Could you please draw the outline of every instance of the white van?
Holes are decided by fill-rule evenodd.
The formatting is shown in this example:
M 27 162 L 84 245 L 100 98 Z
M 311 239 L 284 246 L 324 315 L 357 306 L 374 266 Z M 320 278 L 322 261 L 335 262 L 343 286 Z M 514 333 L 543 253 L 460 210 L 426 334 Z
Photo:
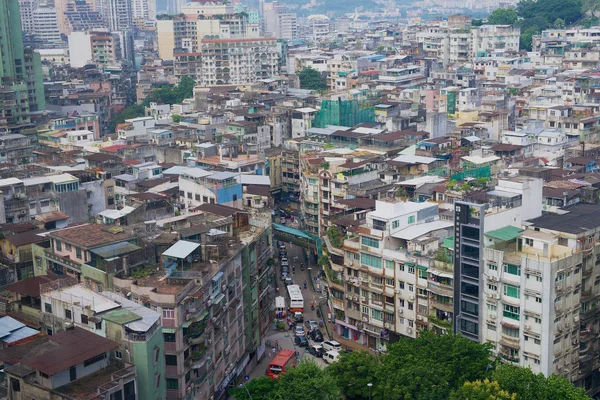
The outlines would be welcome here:
M 283 318 L 286 316 L 287 310 L 285 299 L 284 297 L 280 296 L 279 296 L 275 298 L 276 312 L 276 318 Z
M 333 351 L 338 351 L 338 352 L 342 350 L 341 344 L 339 342 L 332 340 L 330 341 L 326 341 L 321 344 L 326 352 Z
M 327 351 L 323 356 L 323 360 L 328 364 L 330 364 L 338 361 L 339 359 L 339 352 L 335 350 L 331 350 L 333 351 Z

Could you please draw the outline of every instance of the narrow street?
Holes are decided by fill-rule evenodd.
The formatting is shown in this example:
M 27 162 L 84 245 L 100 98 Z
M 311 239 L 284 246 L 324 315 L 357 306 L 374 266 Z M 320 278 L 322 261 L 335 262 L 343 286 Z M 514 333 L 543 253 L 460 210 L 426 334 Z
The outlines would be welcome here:
M 322 283 L 319 276 L 315 281 L 314 276 L 319 274 L 320 268 L 314 264 L 307 266 L 307 261 L 304 257 L 303 250 L 300 246 L 286 242 L 287 253 L 290 266 L 291 277 L 294 283 L 300 286 L 303 295 L 305 306 L 304 321 L 311 320 L 319 321 L 321 319 L 317 317 L 317 308 L 313 311 L 310 306 L 312 300 L 317 306 L 321 301 L 325 319 L 327 318 L 328 310 L 327 303 L 323 301 L 325 294 L 313 291 L 313 286 L 315 290 L 322 289 Z M 300 359 L 309 358 L 314 360 L 320 365 L 324 366 L 326 365 L 322 360 L 313 356 L 307 352 L 305 348 L 296 347 L 294 343 L 294 336 L 293 331 L 286 330 L 285 332 L 277 331 L 273 325 L 272 329 L 267 332 L 267 341 L 271 346 L 267 345 L 264 356 L 249 376 L 251 379 L 257 377 L 265 375 L 269 363 L 277 352 L 271 344 L 278 343 L 281 348 L 294 349 L 300 353 Z M 275 252 L 276 262 L 275 266 L 276 270 L 278 286 L 277 295 L 286 298 L 286 286 L 281 280 L 281 270 L 279 262 L 279 252 L 277 248 Z M 327 330 L 324 326 L 321 330 L 324 336 L 325 340 L 329 340 Z M 304 270 L 300 270 L 301 263 L 304 263 Z M 307 281 L 307 288 L 304 290 L 304 282 Z M 313 280 L 313 285 L 310 284 L 311 276 Z M 309 338 L 309 345 L 314 344 Z M 274 245 L 277 245 L 277 241 L 274 241 Z M 309 272 L 308 268 L 311 268 L 309 278 Z

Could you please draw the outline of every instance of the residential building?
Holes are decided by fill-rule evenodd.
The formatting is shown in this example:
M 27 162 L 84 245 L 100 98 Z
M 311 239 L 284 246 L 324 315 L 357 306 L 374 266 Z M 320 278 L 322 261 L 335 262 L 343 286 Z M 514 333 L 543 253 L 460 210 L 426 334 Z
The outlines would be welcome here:
M 483 25 L 472 30 L 472 53 L 473 57 L 486 57 L 495 51 L 499 50 L 508 51 L 519 51 L 520 32 L 520 28 L 509 25 Z
M 21 111 L 28 106 L 30 111 L 45 110 L 43 81 L 40 56 L 31 50 L 24 50 L 18 0 L 9 0 L 0 7 L 0 75 L 4 82 L 10 82 L 11 91 L 22 91 L 18 85 L 23 83 L 27 85 L 27 101 L 23 102 L 20 95 L 17 95 L 15 100 L 19 101 Z M 15 123 L 27 122 L 20 119 Z M 11 128 L 7 121 L 4 125 Z
M 131 364 L 116 360 L 112 354 L 118 343 L 77 327 L 53 336 L 46 336 L 27 342 L 0 351 L 0 359 L 11 362 L 5 362 L 5 372 L 7 380 L 8 398 L 37 398 L 47 400 L 58 398 L 87 398 L 98 396 L 106 398 L 138 399 L 135 367 Z
M 32 33 L 40 40 L 48 44 L 58 44 L 61 40 L 60 34 L 58 30 L 57 14 L 56 9 L 48 7 L 39 7 L 32 13 L 33 23 L 33 28 Z
M 240 204 L 242 197 L 242 185 L 236 181 L 237 174 L 229 172 L 212 172 L 197 168 L 185 167 L 179 177 L 179 188 L 181 203 L 185 205 L 185 208 L 192 208 L 204 204 L 219 204 L 236 206 Z
M 21 19 L 21 24 L 23 31 L 27 33 L 33 33 L 33 12 L 37 9 L 39 5 L 39 1 L 35 0 L 19 0 L 19 7 Z
M 132 2 L 127 0 L 102 0 L 100 11 L 110 33 L 111 32 L 120 32 L 121 48 L 123 52 L 123 59 L 133 62 L 134 53 L 133 44 L 133 33 L 134 27 L 132 17 Z

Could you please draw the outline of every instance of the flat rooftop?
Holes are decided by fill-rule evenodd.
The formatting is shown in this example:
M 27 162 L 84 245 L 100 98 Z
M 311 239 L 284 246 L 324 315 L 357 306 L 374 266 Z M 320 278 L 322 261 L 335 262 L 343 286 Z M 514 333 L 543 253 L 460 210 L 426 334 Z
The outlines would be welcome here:
M 575 234 L 579 234 L 600 227 L 600 213 L 597 205 L 591 204 L 579 204 L 565 209 L 566 213 L 562 214 L 553 214 L 549 213 L 530 221 L 531 225 L 538 228 L 554 231 Z

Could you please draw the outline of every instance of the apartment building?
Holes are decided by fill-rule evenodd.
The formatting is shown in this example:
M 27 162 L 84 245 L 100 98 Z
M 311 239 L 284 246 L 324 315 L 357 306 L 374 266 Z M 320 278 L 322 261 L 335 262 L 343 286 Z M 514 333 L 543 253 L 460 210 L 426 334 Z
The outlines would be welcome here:
M 187 53 L 197 53 L 202 51 L 201 44 L 206 36 L 211 36 L 223 40 L 229 39 L 256 38 L 260 37 L 260 28 L 258 23 L 250 23 L 247 13 L 236 13 L 233 4 L 208 2 L 190 2 L 181 7 L 182 16 L 171 16 L 157 21 L 157 34 L 159 57 L 164 60 L 174 58 L 174 49 L 182 49 Z
M 220 204 L 236 206 L 241 205 L 242 195 L 242 185 L 238 183 L 236 178 L 238 174 L 230 172 L 210 172 L 199 168 L 185 167 L 179 176 L 179 187 L 181 202 L 188 208 L 193 208 L 203 204 Z
M 117 342 L 119 346 L 113 350 L 112 355 L 115 359 L 136 365 L 139 398 L 158 400 L 165 398 L 166 393 L 164 376 L 165 372 L 164 342 L 159 313 L 144 306 L 141 301 L 135 302 L 112 292 L 97 293 L 77 283 L 75 279 L 64 279 L 43 285 L 41 292 L 41 302 L 42 306 L 40 319 L 47 333 L 53 335 L 66 331 L 73 326 Z
M 352 188 L 364 185 L 373 188 L 386 186 L 383 182 L 379 180 L 379 172 L 384 169 L 383 159 L 378 158 L 375 154 L 363 151 L 350 154 L 341 155 L 334 152 L 322 154 L 309 153 L 301 156 L 300 162 L 301 174 L 300 178 L 301 214 L 305 229 L 310 233 L 323 235 L 327 228 L 330 217 L 345 209 L 345 205 L 338 202 L 352 197 L 350 193 Z M 375 198 L 379 197 L 375 193 Z
M 109 398 L 129 400 L 140 399 L 136 377 L 136 367 L 130 363 L 116 359 L 113 355 L 118 343 L 76 327 L 52 336 L 43 336 L 0 351 L 0 358 L 12 361 L 5 364 L 5 369 L 8 398 L 14 399 L 37 398 L 43 399 L 60 398 Z
M 496 50 L 513 51 L 519 51 L 520 35 L 520 28 L 509 25 L 482 25 L 471 30 L 472 34 L 472 48 L 471 48 L 473 57 L 487 57 Z
M 177 242 L 162 254 L 163 269 L 144 278 L 114 278 L 114 285 L 117 292 L 142 302 L 152 309 L 161 313 L 165 353 L 166 399 L 172 399 L 221 397 L 226 391 L 230 382 L 244 369 L 252 352 L 260 359 L 264 351 L 264 336 L 270 320 L 270 299 L 272 295 L 269 290 L 268 280 L 272 278 L 266 262 L 271 255 L 270 230 L 255 225 L 253 231 L 233 229 L 231 218 L 220 221 L 221 227 L 202 230 L 200 225 L 181 231 L 182 236 L 194 237 L 194 242 L 183 240 Z M 219 212 L 219 206 L 215 206 L 215 212 Z
M 197 84 L 207 86 L 233 84 L 244 84 L 278 76 L 279 72 L 279 56 L 276 38 L 244 38 L 240 39 L 202 39 L 197 51 L 186 51 L 174 53 L 174 65 L 176 77 L 193 76 Z
M 33 21 L 32 32 L 37 38 L 47 44 L 57 44 L 61 42 L 60 34 L 58 29 L 57 12 L 55 8 L 45 7 L 40 7 L 33 11 L 32 16 Z

